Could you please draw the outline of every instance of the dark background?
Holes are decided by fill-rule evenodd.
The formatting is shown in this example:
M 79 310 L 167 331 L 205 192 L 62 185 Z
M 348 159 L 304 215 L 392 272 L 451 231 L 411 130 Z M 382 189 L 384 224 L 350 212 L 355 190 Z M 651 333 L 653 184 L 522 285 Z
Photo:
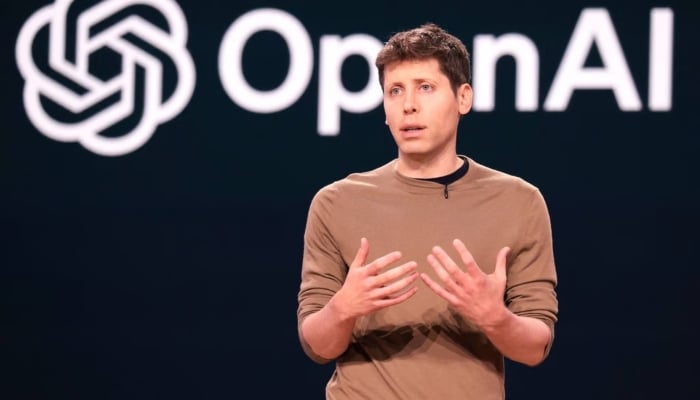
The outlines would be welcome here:
M 0 399 L 142 399 L 321 398 L 333 365 L 317 366 L 303 355 L 296 336 L 296 303 L 306 211 L 312 196 L 320 187 L 351 172 L 373 168 L 396 156 L 381 107 L 364 114 L 343 113 L 340 135 L 323 138 L 316 133 L 318 42 L 321 35 L 367 33 L 383 41 L 392 33 L 430 20 L 442 25 L 471 48 L 474 35 L 518 32 L 531 38 L 540 52 L 540 99 L 538 112 L 517 112 L 514 106 L 514 64 L 506 58 L 499 63 L 495 111 L 469 113 L 460 126 L 459 151 L 482 163 L 524 178 L 540 187 L 550 207 L 559 280 L 560 317 L 551 356 L 536 369 L 508 363 L 506 392 L 511 399 L 699 399 L 697 310 L 700 281 L 697 252 L 700 192 L 696 159 L 700 143 L 697 119 L 699 14 L 692 1 L 492 1 L 431 5 L 417 1 L 292 2 L 274 1 L 178 1 L 189 25 L 188 47 L 197 71 L 196 89 L 183 113 L 162 125 L 143 147 L 122 157 L 100 157 L 76 143 L 61 143 L 45 137 L 29 121 L 22 102 L 23 81 L 13 55 L 18 32 L 30 15 L 48 2 L 36 0 L 1 4 L 2 89 L 0 155 Z M 287 10 L 303 23 L 314 43 L 314 76 L 301 99 L 285 111 L 264 115 L 243 110 L 225 94 L 217 70 L 218 49 L 226 29 L 241 14 L 263 6 Z M 603 6 L 610 14 L 645 108 L 638 112 L 621 112 L 610 90 L 577 90 L 565 112 L 543 112 L 542 105 L 582 9 Z M 674 12 L 673 106 L 669 112 L 650 112 L 646 103 L 650 12 L 653 7 L 671 7 Z M 257 88 L 275 88 L 287 73 L 288 52 L 277 35 L 262 32 L 251 38 L 244 53 L 246 78 Z M 355 56 L 342 66 L 346 87 L 359 90 L 367 79 L 368 66 Z M 595 66 L 597 56 L 594 50 L 588 62 Z

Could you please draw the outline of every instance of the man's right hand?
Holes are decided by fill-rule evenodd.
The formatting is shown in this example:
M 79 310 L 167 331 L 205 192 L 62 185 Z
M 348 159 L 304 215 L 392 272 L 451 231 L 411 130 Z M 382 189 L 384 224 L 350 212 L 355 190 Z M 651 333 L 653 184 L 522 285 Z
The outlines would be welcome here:
M 334 308 L 341 320 L 353 319 L 405 301 L 416 293 L 417 288 L 414 284 L 418 276 L 416 270 L 418 264 L 414 261 L 410 261 L 394 267 L 387 268 L 401 259 L 402 255 L 399 251 L 392 252 L 378 258 L 371 262 L 366 264 L 369 248 L 369 244 L 367 238 L 361 238 L 360 246 L 350 267 L 344 284 L 331 301 Z

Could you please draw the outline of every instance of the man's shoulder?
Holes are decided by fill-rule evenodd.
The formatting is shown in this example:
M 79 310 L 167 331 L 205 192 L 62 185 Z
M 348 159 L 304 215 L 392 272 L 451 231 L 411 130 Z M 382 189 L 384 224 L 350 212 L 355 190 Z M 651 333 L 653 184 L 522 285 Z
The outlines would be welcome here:
M 499 169 L 481 164 L 469 158 L 470 166 L 470 172 L 473 173 L 473 181 L 479 184 L 488 186 L 502 190 L 523 193 L 532 193 L 540 191 L 535 185 L 522 177 Z
M 374 190 L 390 179 L 393 173 L 393 162 L 389 162 L 385 164 L 370 170 L 355 172 L 351 173 L 344 177 L 329 183 L 319 189 L 315 196 L 318 199 L 325 199 L 329 200 L 339 197 L 355 196 L 364 191 L 370 190 Z
M 391 162 L 370 170 L 369 170 L 350 173 L 345 177 L 330 183 L 321 188 L 318 192 L 333 191 L 353 191 L 369 189 L 377 187 L 392 176 L 392 164 Z

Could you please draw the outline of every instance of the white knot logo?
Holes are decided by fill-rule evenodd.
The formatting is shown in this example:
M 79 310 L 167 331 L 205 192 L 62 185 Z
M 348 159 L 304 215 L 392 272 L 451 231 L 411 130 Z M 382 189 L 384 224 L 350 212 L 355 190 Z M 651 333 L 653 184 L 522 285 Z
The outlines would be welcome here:
M 48 137 L 61 142 L 77 141 L 90 151 L 105 156 L 120 156 L 134 151 L 147 142 L 159 125 L 177 116 L 189 102 L 195 85 L 195 70 L 193 61 L 186 48 L 187 24 L 182 10 L 172 0 L 105 0 L 77 15 L 74 29 L 75 45 L 73 62 L 66 57 L 67 17 L 72 0 L 58 0 L 35 12 L 24 24 L 17 39 L 15 51 L 18 67 L 25 81 L 24 104 L 29 119 L 38 130 Z M 177 83 L 167 99 L 163 99 L 163 65 L 159 59 L 126 39 L 125 35 L 134 36 L 171 58 L 177 73 Z M 96 52 L 107 49 L 120 56 L 120 74 L 108 79 L 101 79 L 91 73 L 89 62 Z M 138 15 L 130 15 L 104 28 L 105 21 L 130 6 L 148 6 L 160 12 L 167 23 L 167 32 Z M 48 25 L 48 66 L 53 72 L 51 76 L 39 68 L 34 58 L 34 42 L 40 31 Z M 135 114 L 140 118 L 133 128 L 121 136 L 113 137 L 101 135 L 105 130 Z M 53 117 L 42 103 L 42 96 L 78 117 L 79 121 L 60 121 Z M 82 118 L 79 114 L 98 107 L 100 103 L 111 98 L 119 98 L 107 107 Z M 55 78 L 57 74 L 83 89 L 78 92 L 68 87 Z M 142 90 L 136 91 L 137 68 L 143 71 Z M 135 96 L 142 92 L 144 98 L 137 101 Z M 136 110 L 135 104 L 139 104 L 144 109 Z

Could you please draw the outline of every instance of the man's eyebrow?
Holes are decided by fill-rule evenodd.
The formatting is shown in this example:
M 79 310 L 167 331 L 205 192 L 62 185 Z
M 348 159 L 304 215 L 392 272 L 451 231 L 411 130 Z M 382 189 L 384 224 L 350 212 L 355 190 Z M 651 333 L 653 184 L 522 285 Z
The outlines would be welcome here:
M 414 78 L 409 80 L 410 83 L 434 82 L 432 79 L 426 78 L 422 78 L 418 77 L 420 78 Z M 404 83 L 400 81 L 392 81 L 394 82 L 386 83 L 392 86 L 400 86 Z

